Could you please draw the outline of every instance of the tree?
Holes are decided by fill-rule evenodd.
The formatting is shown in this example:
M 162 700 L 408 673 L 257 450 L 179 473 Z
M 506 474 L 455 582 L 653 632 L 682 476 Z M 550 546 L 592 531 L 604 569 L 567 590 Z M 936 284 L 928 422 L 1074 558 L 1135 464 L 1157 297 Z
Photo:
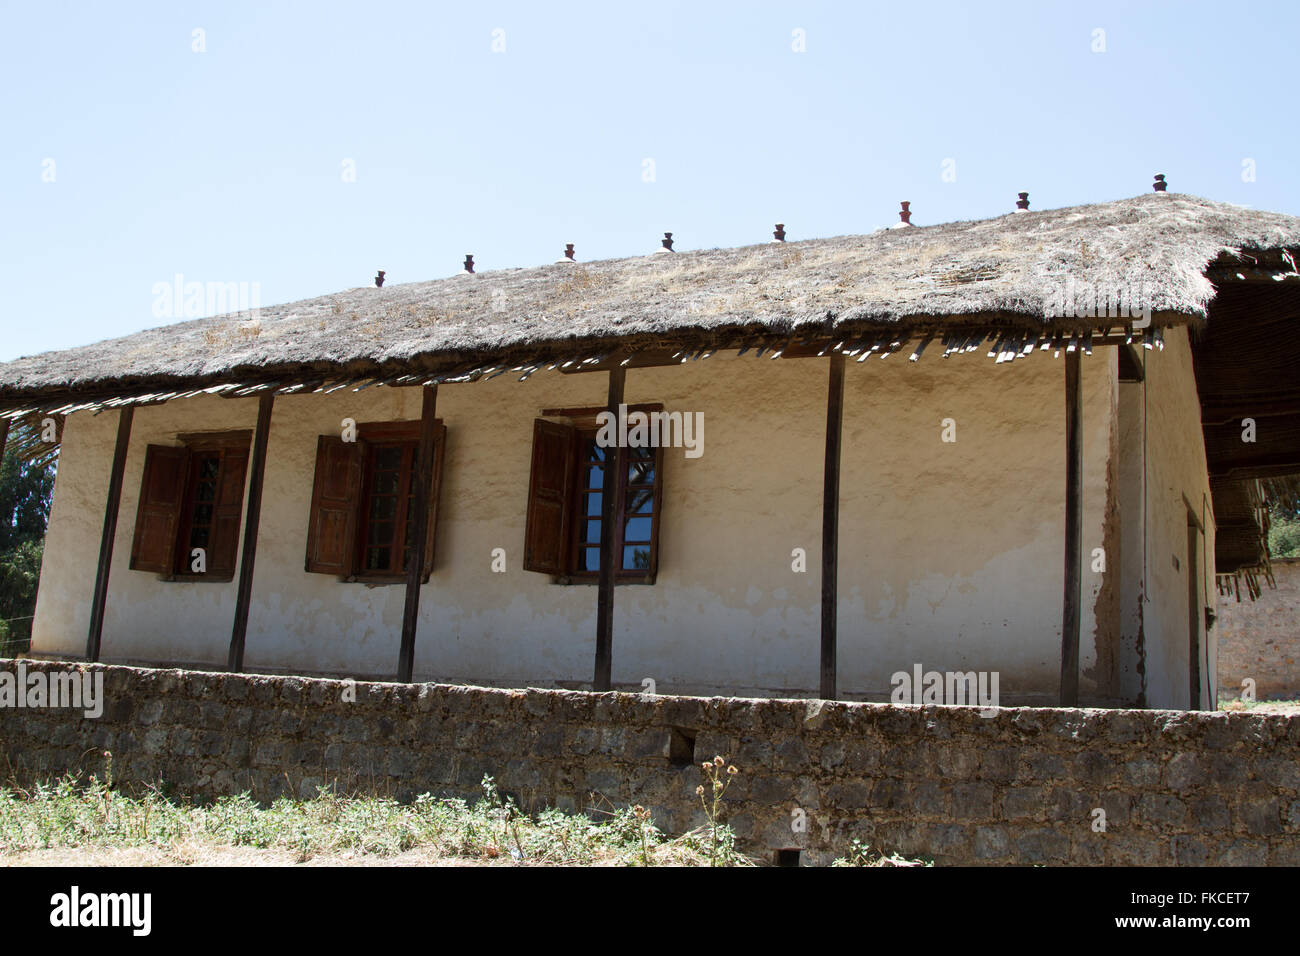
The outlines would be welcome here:
M 1270 517 L 1270 526 L 1268 536 L 1268 547 L 1269 553 L 1273 558 L 1300 557 L 1300 520 L 1293 514 L 1275 509 Z
M 56 458 L 51 455 L 39 457 L 35 462 L 24 460 L 15 452 L 31 436 L 26 425 L 16 424 L 11 431 L 0 467 L 0 656 L 10 656 L 29 647 L 44 541 L 56 470 Z

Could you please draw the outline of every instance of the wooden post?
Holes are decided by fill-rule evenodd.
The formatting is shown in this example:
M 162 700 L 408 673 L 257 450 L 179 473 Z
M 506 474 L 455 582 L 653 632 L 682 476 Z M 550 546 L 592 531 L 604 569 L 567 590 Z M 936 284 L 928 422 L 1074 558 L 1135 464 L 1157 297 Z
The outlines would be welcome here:
M 610 691 L 612 684 L 612 619 L 616 566 L 621 564 L 621 555 L 616 555 L 614 522 L 621 509 L 617 508 L 615 499 L 625 464 L 624 450 L 621 443 L 616 441 L 614 449 L 605 449 L 605 465 L 602 480 L 600 558 L 598 593 L 596 648 L 593 691 Z M 609 371 L 607 409 L 617 418 L 623 401 L 626 370 L 620 364 Z
M 1078 671 L 1080 631 L 1081 593 L 1082 481 L 1083 465 L 1081 407 L 1082 399 L 1080 349 L 1065 354 L 1065 408 L 1066 468 L 1065 521 L 1064 545 L 1065 551 L 1061 658 L 1060 701 L 1062 706 L 1078 706 Z
M 821 599 L 820 692 L 821 699 L 835 700 L 837 692 L 837 652 L 838 514 L 845 356 L 838 352 L 831 355 L 828 392 L 823 501 Z
M 260 520 L 260 513 L 268 438 L 275 393 L 267 392 L 259 398 L 258 416 L 250 466 L 250 472 L 235 614 L 228 657 L 228 670 L 237 673 L 243 671 L 245 642 Z
M 420 594 L 426 559 L 426 547 L 429 513 L 429 499 L 433 478 L 433 449 L 435 433 L 437 385 L 428 385 L 423 388 L 420 441 L 418 453 L 418 464 L 412 479 L 415 512 L 413 532 L 415 539 L 411 560 L 406 570 L 405 600 L 398 667 L 398 682 L 410 682 L 413 676 L 414 654 Z
M 111 468 L 95 585 L 92 600 L 86 654 L 88 660 L 94 662 L 99 659 L 105 605 L 126 460 L 133 418 L 134 407 L 128 404 L 120 410 L 114 456 Z

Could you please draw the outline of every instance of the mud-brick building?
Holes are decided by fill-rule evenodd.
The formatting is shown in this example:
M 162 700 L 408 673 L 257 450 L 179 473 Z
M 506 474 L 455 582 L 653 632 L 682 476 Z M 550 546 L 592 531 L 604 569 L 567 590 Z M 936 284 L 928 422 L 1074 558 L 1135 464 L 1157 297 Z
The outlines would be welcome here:
M 193 667 L 514 685 L 641 689 L 649 677 L 659 692 L 888 699 L 893 673 L 926 670 L 998 673 L 1001 702 L 1128 704 L 1177 708 L 1213 706 L 1215 576 L 1259 561 L 1260 530 L 1248 508 L 1225 535 L 1218 495 L 1296 466 L 1300 219 L 1162 192 L 1114 202 L 850 236 L 698 251 L 664 249 L 642 257 L 461 274 L 431 281 L 362 287 L 243 315 L 200 319 L 0 365 L 0 427 L 59 423 L 59 465 L 33 632 L 34 656 Z M 622 408 L 668 428 L 658 443 L 600 440 L 601 413 Z M 1254 414 L 1259 438 L 1244 448 L 1237 419 Z

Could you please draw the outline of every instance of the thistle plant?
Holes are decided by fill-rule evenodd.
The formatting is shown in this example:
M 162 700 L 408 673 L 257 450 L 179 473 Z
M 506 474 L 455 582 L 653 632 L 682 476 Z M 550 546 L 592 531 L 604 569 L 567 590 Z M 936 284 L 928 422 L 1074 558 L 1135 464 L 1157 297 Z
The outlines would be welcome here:
M 710 832 L 710 866 L 717 866 L 719 843 L 719 825 L 721 813 L 721 803 L 733 777 L 739 772 L 735 765 L 728 765 L 724 757 L 718 755 L 713 760 L 700 764 L 707 784 L 698 786 L 696 792 L 700 799 L 709 824 Z
M 650 866 L 649 849 L 650 836 L 655 830 L 652 820 L 652 811 L 640 805 L 632 807 L 632 812 L 637 828 L 637 834 L 640 844 L 640 861 L 642 866 Z

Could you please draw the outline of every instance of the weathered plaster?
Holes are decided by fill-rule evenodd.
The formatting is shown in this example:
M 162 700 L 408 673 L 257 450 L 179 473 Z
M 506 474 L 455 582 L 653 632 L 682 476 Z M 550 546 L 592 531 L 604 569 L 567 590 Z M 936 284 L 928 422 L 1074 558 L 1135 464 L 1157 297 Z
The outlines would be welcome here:
M 1214 529 L 1198 397 L 1196 391 L 1189 340 L 1185 329 L 1169 329 L 1164 350 L 1146 350 L 1147 517 L 1146 580 L 1142 621 L 1145 649 L 1147 706 L 1159 708 L 1188 707 L 1188 603 L 1187 520 L 1188 502 L 1205 528 L 1198 551 L 1199 588 L 1202 606 L 1215 607 L 1215 588 L 1206 585 L 1213 573 Z M 1210 689 L 1215 686 L 1217 634 L 1210 628 L 1202 648 L 1202 705 L 1211 705 Z
M 839 685 L 844 696 L 885 699 L 893 672 L 912 668 L 1000 671 L 1002 702 L 1054 702 L 1059 678 L 1064 482 L 1063 365 L 1041 353 L 1007 366 L 974 357 L 850 361 L 846 381 L 840 543 Z M 649 676 L 663 693 L 807 694 L 818 686 L 821 497 L 827 374 L 825 361 L 721 356 L 680 366 L 629 371 L 626 398 L 704 414 L 704 456 L 688 460 L 681 449 L 667 449 L 660 571 L 656 585 L 619 587 L 615 600 L 614 681 L 635 688 Z M 596 588 L 558 585 L 520 568 L 533 419 L 543 407 L 604 404 L 606 376 L 551 373 L 440 387 L 437 412 L 449 427 L 434 572 L 422 595 L 415 665 L 416 679 L 573 686 L 591 681 Z M 246 655 L 248 669 L 384 676 L 395 671 L 403 601 L 401 586 L 367 587 L 302 570 L 316 439 L 350 416 L 359 421 L 419 417 L 419 389 L 368 389 L 276 399 Z M 220 665 L 225 659 L 236 585 L 169 582 L 127 568 L 145 445 L 186 431 L 253 426 L 257 401 L 204 398 L 139 409 L 130 447 L 103 641 L 104 660 Z M 34 631 L 34 652 L 51 655 L 81 654 L 116 420 L 111 415 L 71 415 L 66 431 Z M 1102 585 L 1087 557 L 1107 540 L 1108 466 L 1115 415 L 1115 362 L 1102 348 L 1083 360 L 1085 485 L 1082 694 L 1095 698 L 1098 624 L 1093 606 Z M 507 551 L 507 573 L 491 572 L 492 549 Z M 944 418 L 956 419 L 957 442 L 940 441 Z M 794 548 L 807 552 L 808 572 L 791 570 Z

